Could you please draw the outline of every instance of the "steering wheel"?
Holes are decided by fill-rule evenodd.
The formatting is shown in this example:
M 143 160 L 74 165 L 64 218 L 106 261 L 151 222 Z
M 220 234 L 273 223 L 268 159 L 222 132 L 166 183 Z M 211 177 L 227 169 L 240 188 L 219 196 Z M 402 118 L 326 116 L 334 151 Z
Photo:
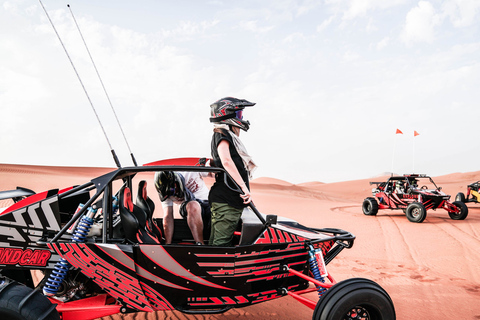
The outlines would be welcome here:
M 425 190 L 428 189 L 426 185 L 423 185 L 421 188 L 421 190 Z

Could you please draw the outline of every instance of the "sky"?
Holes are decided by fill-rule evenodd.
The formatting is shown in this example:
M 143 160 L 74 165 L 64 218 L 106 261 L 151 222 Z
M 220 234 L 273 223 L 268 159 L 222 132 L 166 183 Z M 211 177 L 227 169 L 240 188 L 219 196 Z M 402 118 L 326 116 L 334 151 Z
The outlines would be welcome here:
M 63 166 L 115 167 L 110 150 L 115 150 L 123 166 L 131 166 L 130 150 L 139 164 L 175 157 L 209 157 L 212 125 L 209 121 L 211 103 L 229 96 L 256 102 L 243 113 L 251 124 L 248 132 L 242 132 L 240 137 L 257 165 L 254 178 L 269 177 L 296 183 L 317 181 L 332 182 L 372 178 L 385 173 L 424 173 L 432 176 L 480 170 L 478 142 L 480 83 L 480 0 L 417 1 L 403 0 L 304 0 L 210 0 L 140 0 L 136 1 L 50 0 L 0 0 L 0 163 Z M 62 42 L 58 38 L 41 5 L 45 7 Z M 88 52 L 92 57 L 101 78 L 100 82 Z M 102 87 L 102 82 L 110 99 L 114 112 Z M 108 138 L 103 134 L 96 113 Z

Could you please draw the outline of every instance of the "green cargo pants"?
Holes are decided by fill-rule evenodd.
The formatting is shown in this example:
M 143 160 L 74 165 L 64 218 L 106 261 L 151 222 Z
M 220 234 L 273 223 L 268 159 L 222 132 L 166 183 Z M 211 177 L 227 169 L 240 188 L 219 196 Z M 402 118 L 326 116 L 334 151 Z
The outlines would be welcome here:
M 232 244 L 233 235 L 237 227 L 239 221 L 242 215 L 243 209 L 234 208 L 224 203 L 218 203 L 214 202 L 211 206 L 211 211 L 212 215 L 211 222 L 211 231 L 209 240 L 209 244 L 215 246 L 231 246 Z

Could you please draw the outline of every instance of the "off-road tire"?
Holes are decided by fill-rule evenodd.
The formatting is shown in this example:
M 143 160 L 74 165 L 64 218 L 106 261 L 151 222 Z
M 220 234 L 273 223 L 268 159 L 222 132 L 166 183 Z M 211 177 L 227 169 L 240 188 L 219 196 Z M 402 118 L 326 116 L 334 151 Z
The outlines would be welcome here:
M 378 284 L 368 279 L 360 278 L 352 278 L 340 282 L 331 287 L 318 301 L 312 317 L 313 320 L 333 320 L 354 319 L 377 320 L 395 320 L 396 316 L 393 303 L 387 292 Z
M 60 317 L 56 309 L 56 305 L 52 304 L 46 297 L 39 292 L 27 287 L 7 278 L 0 277 L 0 319 L 17 320 L 60 320 Z
M 406 211 L 405 213 L 409 221 L 417 223 L 420 223 L 424 221 L 426 217 L 427 213 L 425 208 L 423 204 L 418 202 L 413 202 L 407 206 Z
M 464 193 L 461 192 L 457 194 L 455 198 L 455 201 L 459 201 L 463 203 L 467 202 L 466 201 L 466 198 L 464 194 Z
M 460 209 L 460 213 L 450 212 L 448 212 L 449 215 L 451 219 L 456 220 L 464 220 L 468 215 L 468 208 L 465 203 L 459 201 L 455 201 L 455 202 L 451 203 L 455 206 Z
M 362 210 L 365 215 L 376 215 L 378 212 L 378 203 L 376 199 L 372 197 L 367 197 L 363 202 L 362 206 Z

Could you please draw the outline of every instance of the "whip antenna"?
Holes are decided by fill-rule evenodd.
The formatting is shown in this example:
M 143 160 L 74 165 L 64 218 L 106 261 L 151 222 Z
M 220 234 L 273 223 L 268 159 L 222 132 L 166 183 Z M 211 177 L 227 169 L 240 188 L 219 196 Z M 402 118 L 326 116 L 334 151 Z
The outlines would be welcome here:
M 133 162 L 135 166 L 138 166 L 135 158 L 131 150 L 129 145 L 122 127 L 116 113 L 103 82 L 95 63 L 91 54 L 89 50 L 86 42 L 81 31 L 73 13 L 73 12 L 69 4 L 67 4 L 78 31 L 81 37 L 89 56 L 92 63 L 96 72 L 103 89 L 109 103 L 112 111 L 123 136 L 125 142 L 130 153 Z
M 112 155 L 116 164 L 118 168 L 121 168 L 121 165 L 117 156 L 113 148 L 112 147 L 107 135 L 102 124 L 94 106 L 79 75 L 67 50 L 56 29 L 41 0 L 39 0 L 40 3 L 43 9 L 59 40 L 71 64 L 80 83 L 85 93 L 94 113 L 103 132 L 109 146 L 111 150 Z

